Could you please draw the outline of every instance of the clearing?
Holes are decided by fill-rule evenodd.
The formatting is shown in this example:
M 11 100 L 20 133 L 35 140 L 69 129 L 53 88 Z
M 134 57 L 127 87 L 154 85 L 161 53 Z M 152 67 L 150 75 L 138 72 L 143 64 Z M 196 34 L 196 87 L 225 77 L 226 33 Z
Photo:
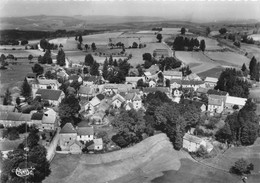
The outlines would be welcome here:
M 152 137 L 148 138 L 132 147 L 104 154 L 95 154 L 91 155 L 87 154 L 77 155 L 66 155 L 56 154 L 51 164 L 52 174 L 43 182 L 48 183 L 68 183 L 72 182 L 76 183 L 87 182 L 85 183 L 121 182 L 142 182 L 149 181 L 159 176 L 163 176 L 162 172 L 170 170 L 178 170 L 181 164 L 179 159 L 185 158 L 189 155 L 180 151 L 175 151 L 165 134 L 159 134 Z M 101 172 L 105 172 L 100 176 Z
M 200 36 L 197 38 L 199 41 L 203 39 L 205 40 L 206 48 L 206 50 L 219 50 L 223 49 L 220 45 L 219 47 L 219 42 L 217 40 L 205 37 Z

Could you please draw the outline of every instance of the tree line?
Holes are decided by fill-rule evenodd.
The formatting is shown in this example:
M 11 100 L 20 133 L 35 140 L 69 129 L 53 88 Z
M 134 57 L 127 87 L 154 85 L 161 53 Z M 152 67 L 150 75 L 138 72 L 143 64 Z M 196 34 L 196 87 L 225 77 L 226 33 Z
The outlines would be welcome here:
M 186 50 L 188 51 L 199 50 L 199 49 L 203 51 L 205 51 L 206 46 L 205 41 L 204 39 L 203 39 L 199 41 L 196 37 L 195 39 L 193 38 L 189 39 L 191 38 L 181 36 L 177 36 L 179 37 L 176 37 L 173 43 L 173 49 L 177 51 L 182 51 Z

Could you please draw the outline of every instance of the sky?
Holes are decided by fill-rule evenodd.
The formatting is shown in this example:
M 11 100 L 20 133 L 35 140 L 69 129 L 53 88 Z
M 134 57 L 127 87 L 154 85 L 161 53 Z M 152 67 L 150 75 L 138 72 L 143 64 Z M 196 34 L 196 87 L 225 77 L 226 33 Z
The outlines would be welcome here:
M 235 0 L 232 1 L 228 0 L 208 0 L 204 1 L 198 0 L 199 1 L 191 0 L 177 0 L 173 1 L 167 0 L 113 0 L 0 0 L 0 17 L 41 15 L 58 15 L 63 16 L 86 15 L 104 15 L 127 16 L 148 16 L 169 18 L 175 20 L 202 21 L 237 20 L 246 19 L 255 19 L 260 21 L 260 1 L 242 0 L 239 1 Z

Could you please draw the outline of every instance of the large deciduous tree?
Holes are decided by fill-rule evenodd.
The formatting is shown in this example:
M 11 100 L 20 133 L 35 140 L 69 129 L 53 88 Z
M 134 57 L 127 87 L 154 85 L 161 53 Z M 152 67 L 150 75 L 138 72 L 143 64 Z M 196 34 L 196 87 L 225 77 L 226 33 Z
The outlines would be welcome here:
M 94 59 L 92 55 L 91 54 L 87 54 L 85 57 L 85 65 L 88 66 L 92 66 L 94 62 Z
M 162 38 L 162 34 L 158 33 L 156 37 L 157 38 L 159 42 L 161 42 L 163 37 Z
M 43 74 L 44 70 L 44 68 L 39 64 L 34 64 L 34 66 L 32 68 L 33 73 L 36 73 L 37 76 Z

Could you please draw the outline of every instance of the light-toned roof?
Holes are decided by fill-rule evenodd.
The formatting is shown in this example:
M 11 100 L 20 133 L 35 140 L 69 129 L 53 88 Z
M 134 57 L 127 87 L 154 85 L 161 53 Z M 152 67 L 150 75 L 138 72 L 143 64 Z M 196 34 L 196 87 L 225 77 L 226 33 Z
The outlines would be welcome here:
M 168 70 L 169 71 L 164 71 L 163 74 L 165 76 L 171 76 L 182 77 L 182 72 L 178 71 L 174 71 Z
M 221 106 L 224 101 L 223 102 L 223 98 L 217 95 L 209 95 L 208 100 L 208 105 L 214 105 Z
M 71 123 L 66 123 L 61 130 L 60 133 L 61 134 L 76 133 L 77 133 L 77 132 Z
M 218 78 L 208 77 L 206 77 L 204 81 L 206 82 L 217 83 L 218 82 Z
M 135 94 L 133 93 L 127 93 L 124 98 L 127 100 L 132 100 L 134 98 Z
M 194 80 L 201 81 L 201 79 L 196 73 L 192 73 L 184 78 L 187 80 Z
M 116 94 L 112 99 L 112 101 L 115 101 L 117 98 L 120 102 L 124 102 L 125 100 L 120 94 Z
M 196 136 L 188 134 L 189 133 L 185 133 L 184 137 L 182 138 L 190 142 L 197 143 L 195 144 L 199 144 L 204 140 Z
M 134 82 L 134 83 L 141 79 L 143 79 L 144 82 L 145 78 L 143 77 L 126 77 L 125 80 L 126 78 L 126 83 L 129 82 L 130 83 Z
M 42 120 L 42 123 L 45 124 L 54 124 L 56 120 L 56 113 L 53 109 L 49 109 L 45 112 L 44 113 Z
M 31 120 L 31 116 L 33 115 L 29 114 L 20 113 L 12 112 L 0 112 L 0 120 L 13 121 L 29 121 Z
M 97 138 L 99 139 L 93 139 L 93 141 L 95 145 L 95 146 L 102 145 L 103 145 L 103 141 L 102 138 Z
M 133 99 L 133 101 L 140 101 L 141 99 L 139 95 L 135 95 Z
M 151 76 L 152 75 L 151 72 L 147 72 L 149 71 L 143 73 L 145 74 L 143 75 L 147 76 Z
M 42 85 L 50 85 L 55 84 L 56 85 L 60 85 L 58 81 L 57 80 L 47 79 L 38 79 L 38 83 Z
M 81 94 L 91 95 L 94 94 L 94 89 L 88 86 L 80 86 L 78 93 Z
M 91 105 L 95 107 L 96 106 L 100 104 L 100 100 L 96 97 L 94 97 L 90 102 Z
M 242 106 L 244 106 L 247 100 L 246 98 L 235 97 L 231 96 L 227 96 L 226 101 L 226 103 L 231 104 Z

